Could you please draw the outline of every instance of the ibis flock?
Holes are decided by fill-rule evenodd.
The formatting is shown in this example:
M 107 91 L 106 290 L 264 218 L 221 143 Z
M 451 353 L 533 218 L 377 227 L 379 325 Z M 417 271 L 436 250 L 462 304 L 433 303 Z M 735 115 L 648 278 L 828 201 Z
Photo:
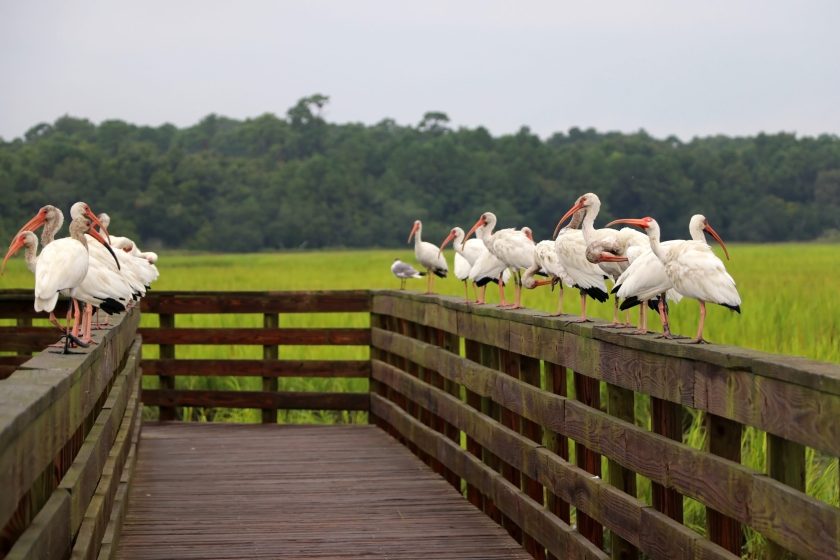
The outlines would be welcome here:
M 14 236 L 0 267 L 1 275 L 9 258 L 25 247 L 25 264 L 34 275 L 34 307 L 36 311 L 49 313 L 49 321 L 62 331 L 64 352 L 70 346 L 86 347 L 93 342 L 92 332 L 93 328 L 103 328 L 102 324 L 93 325 L 94 312 L 99 309 L 110 315 L 123 312 L 137 303 L 158 275 L 156 253 L 142 252 L 130 238 L 109 235 L 110 217 L 104 213 L 96 215 L 85 202 L 77 202 L 70 209 L 69 237 L 55 239 L 65 220 L 63 212 L 57 207 L 50 205 L 43 206 Z M 53 314 L 60 294 L 69 297 L 72 303 L 68 311 L 67 326 L 63 326 Z M 39 242 L 35 232 L 42 227 L 40 242 L 42 249 L 38 255 Z
M 497 283 L 500 291 L 500 308 L 521 309 L 522 288 L 531 289 L 546 285 L 559 288 L 559 303 L 554 316 L 563 315 L 562 290 L 564 285 L 579 290 L 581 299 L 580 317 L 565 317 L 566 321 L 586 322 L 586 298 L 605 302 L 614 295 L 613 327 L 632 327 L 628 320 L 620 321 L 620 312 L 639 306 L 639 324 L 634 333 L 647 335 L 647 307 L 659 314 L 663 327 L 662 338 L 679 338 L 671 333 L 668 318 L 668 302 L 677 302 L 686 297 L 699 300 L 700 310 L 697 333 L 690 343 L 706 343 L 703 334 L 707 303 L 718 304 L 740 313 L 741 300 L 734 280 L 706 242 L 705 233 L 709 233 L 722 247 L 727 259 L 729 255 L 724 242 L 702 214 L 693 215 L 689 223 L 690 240 L 660 240 L 659 226 L 652 217 L 618 219 L 599 229 L 594 226 L 602 203 L 593 192 L 579 197 L 559 221 L 552 239 L 535 243 L 530 227 L 496 229 L 497 217 L 491 212 L 484 212 L 466 234 L 462 228 L 454 226 L 439 247 L 421 239 L 422 225 L 419 219 L 414 222 L 409 238 L 414 240 L 415 259 L 426 272 L 417 271 L 409 264 L 396 260 L 391 270 L 401 281 L 404 289 L 406 279 L 428 275 L 426 293 L 433 294 L 433 275 L 445 277 L 449 269 L 442 250 L 452 241 L 455 252 L 455 275 L 465 285 L 465 299 L 469 301 L 468 282 L 473 283 L 476 291 L 475 304 L 485 304 L 484 290 L 489 282 Z M 515 293 L 513 303 L 505 299 L 504 286 L 513 278 Z M 634 226 L 617 229 L 610 227 L 619 224 Z

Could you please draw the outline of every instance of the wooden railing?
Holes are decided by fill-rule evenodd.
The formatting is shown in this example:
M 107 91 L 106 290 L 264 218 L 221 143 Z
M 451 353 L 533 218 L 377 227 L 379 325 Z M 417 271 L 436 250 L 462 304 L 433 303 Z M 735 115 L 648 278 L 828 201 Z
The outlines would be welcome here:
M 372 298 L 372 420 L 399 438 L 458 488 L 464 483 L 469 500 L 505 526 L 536 558 L 606 558 L 608 549 L 613 558 L 728 558 L 742 554 L 743 525 L 768 537 L 770 557 L 785 557 L 788 551 L 805 558 L 840 558 L 840 508 L 806 495 L 806 447 L 815 450 L 835 474 L 840 450 L 840 366 L 716 345 L 699 347 L 629 335 L 593 325 L 569 323 L 528 311 L 513 312 L 467 305 L 450 298 L 379 292 Z M 742 434 L 747 426 L 767 433 L 766 471 L 757 471 L 741 464 Z M 688 497 L 705 505 L 707 529 L 702 534 L 683 525 L 683 503 Z M 683 426 L 688 411 L 704 417 L 705 447 L 699 448 L 683 443 Z M 652 485 L 651 506 L 641 500 L 635 483 L 645 477 Z M 650 398 L 649 410 L 634 404 Z
M 140 328 L 145 344 L 159 344 L 159 359 L 145 359 L 142 363 L 143 375 L 159 378 L 159 389 L 143 389 L 143 404 L 160 408 L 160 420 L 171 420 L 181 417 L 177 407 L 261 408 L 263 423 L 277 423 L 277 410 L 367 411 L 369 398 L 367 392 L 278 391 L 278 378 L 369 378 L 369 359 L 347 360 L 305 360 L 283 359 L 282 346 L 369 346 L 369 327 L 346 328 L 342 327 L 299 328 L 281 327 L 282 317 L 290 314 L 369 313 L 371 297 L 367 291 L 344 291 L 340 292 L 151 292 L 142 302 L 143 314 L 158 314 L 160 326 Z M 177 376 L 220 377 L 218 376 L 262 377 L 262 390 L 216 390 L 175 388 Z M 249 359 L 187 359 L 177 355 L 177 348 L 184 345 L 209 345 L 262 346 L 262 357 Z M 176 316 L 197 314 L 232 315 L 257 314 L 262 316 L 262 328 L 176 327 Z
M 112 553 L 138 432 L 137 363 L 159 386 L 142 391 L 143 404 L 159 408 L 161 420 L 181 419 L 187 407 L 260 409 L 262 422 L 276 422 L 278 409 L 368 411 L 370 420 L 394 435 L 507 530 L 536 558 L 733 558 L 742 553 L 745 527 L 769 539 L 769 557 L 840 558 L 840 508 L 807 494 L 806 457 L 817 456 L 836 481 L 840 451 L 840 366 L 716 345 L 699 347 L 629 335 L 594 324 L 574 324 L 526 310 L 514 312 L 468 305 L 457 299 L 396 292 L 152 293 L 143 302 L 144 315 L 159 315 L 158 327 L 140 327 L 144 344 L 159 345 L 159 357 L 140 361 L 139 343 L 133 341 L 139 313 L 128 314 L 96 348 L 79 356 L 38 355 L 0 384 L 0 472 L 4 476 L 0 502 L 4 543 L 10 557 L 63 557 L 73 547 L 87 557 Z M 31 295 L 13 295 L 0 301 L 0 317 L 16 317 L 19 327 L 3 327 L 14 340 L 3 348 L 22 354 L 6 357 L 8 370 L 29 357 L 22 355 L 56 339 L 55 330 L 31 326 Z M 370 378 L 370 392 L 278 391 L 278 379 L 289 377 Z M 348 345 L 370 347 L 370 359 L 291 360 L 285 345 Z M 360 313 L 370 317 L 370 326 L 290 328 L 283 316 L 307 313 Z M 175 388 L 179 376 L 262 378 L 261 390 L 241 391 Z M 192 345 L 247 345 L 263 355 L 236 359 L 189 358 Z M 207 315 L 250 314 L 255 327 L 186 326 Z M 767 438 L 763 466 L 742 464 L 743 434 Z M 684 504 L 704 507 L 705 529 L 684 525 Z M 705 434 L 702 443 L 685 438 L 687 419 Z
M 136 336 L 139 313 L 130 313 L 121 318 L 113 328 L 96 335 L 97 344 L 64 356 L 61 349 L 47 349 L 30 358 L 26 355 L 58 340 L 60 333 L 53 327 L 30 327 L 34 313 L 30 294 L 5 294 L 0 303 L 0 317 L 16 316 L 21 327 L 4 327 L 0 345 L 4 351 L 15 350 L 20 355 L 4 357 L 4 365 L 16 365 L 0 382 L 0 559 L 27 558 L 110 558 L 115 550 L 115 541 L 125 507 L 140 429 L 139 368 L 141 342 Z

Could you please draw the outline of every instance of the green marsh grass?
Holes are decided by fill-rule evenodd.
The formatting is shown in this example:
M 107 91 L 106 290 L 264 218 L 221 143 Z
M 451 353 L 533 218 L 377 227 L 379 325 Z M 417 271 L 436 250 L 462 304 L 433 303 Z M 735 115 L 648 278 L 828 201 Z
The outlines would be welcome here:
M 725 263 L 737 283 L 743 301 L 740 315 L 719 306 L 709 305 L 705 336 L 715 343 L 745 347 L 773 353 L 796 355 L 840 364 L 840 244 L 779 244 L 757 245 L 730 245 L 731 260 Z M 162 275 L 152 289 L 211 291 L 279 290 L 399 289 L 399 282 L 388 270 L 395 257 L 414 264 L 412 248 L 393 250 L 293 252 L 231 255 L 162 253 L 159 267 Z M 838 460 L 807 449 L 807 492 L 818 499 L 838 507 Z M 368 327 L 368 317 L 362 313 L 334 313 L 326 314 L 283 314 L 280 319 L 281 326 L 310 327 Z M 282 359 L 367 359 L 369 349 L 360 347 L 281 347 Z M 243 315 L 177 315 L 177 327 L 262 327 L 261 314 Z M 178 387 L 238 390 L 261 390 L 261 379 L 241 377 L 183 377 L 177 379 Z M 179 358 L 261 358 L 261 347 L 189 346 L 177 348 Z M 281 390 L 367 391 L 366 380 L 280 379 Z M 765 433 L 747 428 L 742 439 L 742 463 L 758 471 L 765 471 Z M 672 331 L 692 336 L 696 331 L 698 304 L 690 299 L 671 306 Z M 280 414 L 280 421 L 333 422 L 364 422 L 364 415 L 296 411 Z M 32 277 L 23 266 L 22 259 L 13 259 L 0 283 L 0 289 L 32 287 Z M 702 413 L 688 409 L 690 428 L 684 436 L 684 443 L 701 450 L 707 443 Z M 523 302 L 526 307 L 554 312 L 558 293 L 542 288 L 524 293 Z M 685 498 L 685 524 L 702 533 L 705 529 L 705 508 L 698 502 Z M 259 411 L 221 410 L 212 419 L 245 422 L 259 422 Z M 446 279 L 434 279 L 437 293 L 463 297 L 463 285 L 451 276 Z M 757 558 L 766 550 L 763 538 L 748 529 L 745 555 Z M 643 395 L 636 396 L 637 423 L 649 428 L 649 399 Z M 566 289 L 564 296 L 564 311 L 575 315 L 580 311 L 577 290 Z M 608 304 L 589 304 L 590 317 L 611 320 L 612 308 Z M 639 498 L 650 504 L 650 481 L 639 475 Z M 426 279 L 409 281 L 409 290 L 424 292 Z M 498 289 L 491 284 L 487 292 L 490 304 L 498 302 Z M 186 410 L 195 420 L 206 420 L 201 410 Z M 144 347 L 145 357 L 157 357 L 157 347 Z M 145 316 L 142 325 L 157 326 L 156 316 Z M 650 313 L 650 328 L 659 329 L 658 317 Z M 155 386 L 156 379 L 143 379 L 147 386 Z M 445 251 L 451 264 L 452 250 Z

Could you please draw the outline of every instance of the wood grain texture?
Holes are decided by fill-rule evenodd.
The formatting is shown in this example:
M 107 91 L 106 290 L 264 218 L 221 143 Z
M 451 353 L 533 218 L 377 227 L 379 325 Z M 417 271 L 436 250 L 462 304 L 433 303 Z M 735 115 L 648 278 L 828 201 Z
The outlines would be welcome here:
M 182 359 L 158 360 L 150 359 L 142 361 L 141 365 L 144 376 L 224 376 L 279 377 L 364 378 L 369 376 L 370 365 L 368 360 L 269 360 L 247 359 Z
M 166 406 L 170 407 L 185 406 L 268 409 L 273 408 L 291 410 L 345 410 L 364 411 L 368 409 L 368 393 L 287 392 L 233 391 L 192 390 L 166 390 L 144 389 L 141 396 L 145 406 Z
M 276 329 L 248 328 L 227 329 L 223 328 L 149 328 L 145 327 L 138 330 L 145 344 L 198 345 L 368 345 L 370 341 L 369 329 L 353 328 L 280 328 Z
M 121 559 L 186 558 L 410 558 L 525 559 L 529 556 L 511 539 L 393 439 L 374 426 L 299 426 L 165 423 L 161 425 L 147 424 L 142 433 L 141 449 L 117 555 Z M 178 515 L 186 509 L 202 515 Z M 204 468 L 208 461 L 215 469 Z
M 357 291 L 320 291 L 244 292 L 168 292 L 156 291 L 150 292 L 141 301 L 141 309 L 143 313 L 195 314 L 204 313 L 220 314 L 225 313 L 302 313 L 325 312 L 364 312 L 370 310 L 370 292 L 361 290 Z

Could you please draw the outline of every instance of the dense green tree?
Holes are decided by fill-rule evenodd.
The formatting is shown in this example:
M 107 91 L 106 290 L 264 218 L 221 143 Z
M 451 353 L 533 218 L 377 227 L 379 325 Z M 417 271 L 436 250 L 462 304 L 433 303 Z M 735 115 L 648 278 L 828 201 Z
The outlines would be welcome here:
M 483 210 L 497 213 L 500 227 L 531 226 L 538 238 L 549 237 L 558 219 L 582 192 L 597 192 L 604 203 L 598 226 L 615 217 L 655 216 L 663 227 L 663 237 L 685 237 L 688 220 L 693 213 L 704 213 L 727 240 L 764 241 L 812 239 L 840 228 L 840 138 L 830 135 L 799 138 L 791 134 L 760 134 L 754 137 L 706 137 L 683 142 L 674 137 L 656 139 L 642 130 L 629 134 L 574 128 L 542 140 L 527 128 L 494 138 L 485 128 L 453 128 L 445 112 L 427 111 L 416 126 L 403 126 L 388 118 L 373 125 L 328 123 L 323 116 L 330 97 L 316 93 L 300 100 L 282 118 L 269 113 L 241 121 L 213 114 L 188 128 L 138 126 L 115 119 L 96 125 L 86 119 L 67 116 L 31 127 L 22 138 L 0 142 L 0 192 L 5 202 L 0 221 L 0 235 L 7 239 L 42 205 L 50 202 L 66 210 L 77 200 L 87 200 L 95 210 L 111 214 L 113 232 L 134 237 L 144 246 L 227 251 L 247 251 L 297 248 L 403 246 L 413 219 L 424 219 L 424 237 L 437 243 L 454 224 L 469 228 Z

